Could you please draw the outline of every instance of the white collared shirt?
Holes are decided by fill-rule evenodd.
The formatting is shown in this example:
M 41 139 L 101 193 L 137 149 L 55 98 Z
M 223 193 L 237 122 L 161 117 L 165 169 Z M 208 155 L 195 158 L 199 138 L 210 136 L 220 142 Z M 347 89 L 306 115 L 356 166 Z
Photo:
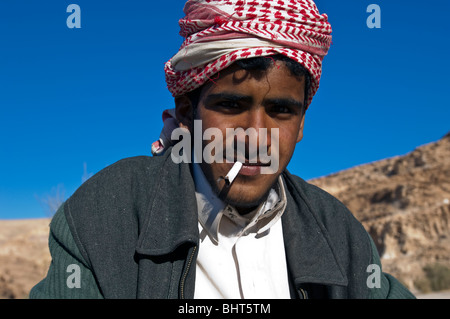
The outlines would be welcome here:
M 271 190 L 266 201 L 259 205 L 257 209 L 245 216 L 241 216 L 234 207 L 226 204 L 215 195 L 198 164 L 193 164 L 198 208 L 200 240 L 200 245 L 196 266 L 195 299 L 208 299 L 223 298 L 228 299 L 249 298 L 290 298 L 288 277 L 281 220 L 286 204 L 286 198 L 283 181 L 280 175 L 278 182 L 277 190 Z

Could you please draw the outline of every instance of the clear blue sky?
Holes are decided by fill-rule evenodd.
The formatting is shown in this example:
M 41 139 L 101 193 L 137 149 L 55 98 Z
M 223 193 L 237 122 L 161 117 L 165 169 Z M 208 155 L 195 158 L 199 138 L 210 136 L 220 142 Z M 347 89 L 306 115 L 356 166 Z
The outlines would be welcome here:
M 162 124 L 160 118 L 162 110 L 173 107 L 173 100 L 165 85 L 163 65 L 178 49 L 183 39 L 178 34 L 178 19 L 182 17 L 183 0 L 147 1 L 37 0 L 0 0 L 0 218 L 21 218 L 46 217 L 46 212 L 36 198 L 46 198 L 58 184 L 64 188 L 66 197 L 71 195 L 82 182 L 84 162 L 89 173 L 94 173 L 124 157 L 150 154 L 151 143 L 158 138 Z M 450 68 L 449 24 L 450 0 L 411 1 L 395 0 L 316 0 L 319 10 L 328 14 L 333 27 L 333 45 L 324 63 L 321 87 L 306 115 L 304 138 L 297 148 L 289 167 L 292 172 L 306 179 L 322 176 L 357 165 L 407 153 L 420 145 L 437 140 L 450 130 L 449 80 Z M 367 6 L 373 2 L 381 7 L 381 29 L 369 29 L 366 24 Z M 81 29 L 68 29 L 66 7 L 73 2 L 81 7 Z

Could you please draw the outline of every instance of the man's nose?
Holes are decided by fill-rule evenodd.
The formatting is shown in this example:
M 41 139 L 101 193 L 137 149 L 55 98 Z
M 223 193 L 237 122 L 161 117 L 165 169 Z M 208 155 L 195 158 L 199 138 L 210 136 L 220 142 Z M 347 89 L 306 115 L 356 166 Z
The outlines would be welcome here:
M 253 139 L 248 135 L 245 136 L 245 143 L 247 148 L 249 147 L 249 143 L 252 143 L 252 141 L 256 140 L 257 145 L 252 145 L 257 148 L 262 147 L 270 148 L 270 131 L 269 124 L 270 118 L 263 107 L 259 107 L 250 110 L 246 112 L 244 121 L 242 121 L 242 127 L 244 130 L 248 130 L 248 132 L 252 132 L 256 135 Z
M 244 129 L 251 127 L 257 130 L 257 132 L 259 128 L 266 128 L 266 120 L 265 118 L 266 114 L 264 108 L 260 107 L 256 108 L 253 108 L 247 112 L 246 117 L 246 126 Z

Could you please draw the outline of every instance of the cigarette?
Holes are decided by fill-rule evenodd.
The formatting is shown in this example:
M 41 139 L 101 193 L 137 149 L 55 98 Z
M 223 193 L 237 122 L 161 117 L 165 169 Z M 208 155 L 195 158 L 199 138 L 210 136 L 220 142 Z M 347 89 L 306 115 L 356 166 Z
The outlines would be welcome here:
M 227 186 L 230 186 L 233 182 L 237 176 L 243 165 L 241 162 L 237 161 L 230 170 L 225 177 L 222 177 L 218 179 L 224 179 Z

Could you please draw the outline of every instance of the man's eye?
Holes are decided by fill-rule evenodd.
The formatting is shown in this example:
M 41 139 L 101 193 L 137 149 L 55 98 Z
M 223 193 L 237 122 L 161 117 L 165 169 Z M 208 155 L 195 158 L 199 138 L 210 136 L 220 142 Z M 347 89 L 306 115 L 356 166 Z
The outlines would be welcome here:
M 280 105 L 275 105 L 270 108 L 270 111 L 273 113 L 289 114 L 294 113 L 292 109 L 292 108 L 286 106 Z
M 240 107 L 238 103 L 234 101 L 221 101 L 216 104 L 216 105 L 223 108 L 232 109 L 238 109 Z
M 291 109 L 288 108 L 288 107 L 280 106 L 282 107 L 277 107 L 276 110 L 280 113 L 291 113 Z

